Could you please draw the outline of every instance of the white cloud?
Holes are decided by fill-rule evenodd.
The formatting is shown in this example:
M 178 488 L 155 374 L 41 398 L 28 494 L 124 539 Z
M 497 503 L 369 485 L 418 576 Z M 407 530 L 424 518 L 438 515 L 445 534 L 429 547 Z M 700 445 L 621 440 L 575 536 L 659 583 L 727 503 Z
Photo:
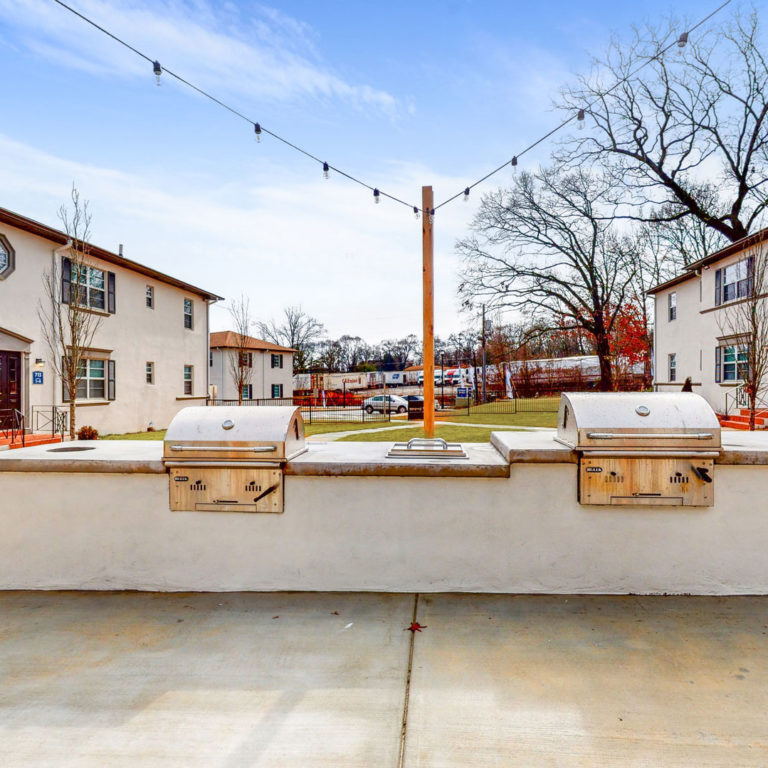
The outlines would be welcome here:
M 254 313 L 261 319 L 279 315 L 285 305 L 298 304 L 325 323 L 332 337 L 353 332 L 373 341 L 409 333 L 421 334 L 421 228 L 410 210 L 387 200 L 375 206 L 370 192 L 337 177 L 328 180 L 293 176 L 283 167 L 279 186 L 253 179 L 253 174 L 243 174 L 250 181 L 221 183 L 156 172 L 152 177 L 84 164 L 56 157 L 0 135 L 0 205 L 57 227 L 56 209 L 66 200 L 73 179 L 93 210 L 93 242 L 114 251 L 124 242 L 126 256 L 229 298 L 244 292 L 250 296 Z M 441 336 L 464 327 L 465 319 L 457 312 L 455 239 L 463 234 L 474 206 L 455 203 L 436 215 L 436 330 Z M 410 165 L 392 165 L 381 185 L 420 205 L 421 182 L 434 181 L 438 201 L 462 186 L 458 179 L 439 176 L 428 169 Z M 229 320 L 225 311 L 219 307 L 212 312 L 213 330 L 225 328 Z M 261 167 L 265 179 L 272 178 L 273 169 Z
M 311 27 L 267 6 L 255 6 L 249 16 L 228 3 L 213 7 L 203 0 L 169 0 L 151 3 L 146 0 L 77 0 L 76 9 L 170 69 L 204 87 L 252 98 L 284 101 L 304 98 L 341 100 L 357 107 L 375 109 L 394 116 L 398 103 L 392 95 L 371 85 L 345 82 L 318 54 Z M 34 53 L 62 65 L 95 73 L 136 77 L 152 77 L 149 64 L 56 4 L 42 0 L 0 0 L 0 19 L 15 28 L 21 42 Z

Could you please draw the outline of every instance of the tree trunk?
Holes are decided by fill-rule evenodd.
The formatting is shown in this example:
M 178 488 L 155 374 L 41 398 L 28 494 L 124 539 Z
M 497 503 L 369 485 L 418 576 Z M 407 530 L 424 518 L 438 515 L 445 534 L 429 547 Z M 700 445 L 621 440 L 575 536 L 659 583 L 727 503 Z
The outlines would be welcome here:
M 75 406 L 76 387 L 74 393 L 70 392 L 69 413 L 69 435 L 71 440 L 75 440 L 76 421 L 75 423 L 76 404 Z
M 754 431 L 756 427 L 756 411 L 757 391 L 757 387 L 749 387 L 749 430 Z
M 600 335 L 596 335 L 596 349 L 599 360 L 600 372 L 600 391 L 604 392 L 613 391 L 613 380 L 611 363 L 610 358 L 610 346 L 607 334 L 603 331 Z

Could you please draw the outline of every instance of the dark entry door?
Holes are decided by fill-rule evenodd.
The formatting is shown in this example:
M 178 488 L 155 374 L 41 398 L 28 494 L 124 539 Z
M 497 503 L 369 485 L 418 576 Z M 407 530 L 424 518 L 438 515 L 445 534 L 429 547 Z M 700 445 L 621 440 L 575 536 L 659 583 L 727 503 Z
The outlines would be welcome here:
M 14 409 L 21 410 L 21 355 L 17 352 L 8 352 L 0 351 L 0 426 L 10 426 Z

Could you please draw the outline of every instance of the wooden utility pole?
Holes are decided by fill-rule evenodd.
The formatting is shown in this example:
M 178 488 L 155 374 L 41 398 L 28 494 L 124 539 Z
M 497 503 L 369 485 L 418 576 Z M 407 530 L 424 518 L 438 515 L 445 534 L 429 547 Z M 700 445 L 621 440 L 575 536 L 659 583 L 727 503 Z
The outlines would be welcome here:
M 431 186 L 423 186 L 422 190 L 423 272 L 423 371 L 424 417 L 424 430 L 427 438 L 434 438 L 435 428 L 434 393 L 434 288 L 433 255 L 434 244 L 433 235 L 433 222 L 431 214 L 433 207 L 433 191 Z

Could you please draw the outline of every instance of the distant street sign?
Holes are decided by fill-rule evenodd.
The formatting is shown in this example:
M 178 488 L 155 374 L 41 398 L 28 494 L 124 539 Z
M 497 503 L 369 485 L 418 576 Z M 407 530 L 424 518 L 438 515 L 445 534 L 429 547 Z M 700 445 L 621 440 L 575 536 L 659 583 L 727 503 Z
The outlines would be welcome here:
M 467 398 L 468 396 L 468 388 L 466 387 L 459 387 L 457 388 L 456 397 L 459 398 Z
M 44 376 L 43 371 L 32 371 L 32 384 L 38 384 L 42 385 L 44 382 Z

